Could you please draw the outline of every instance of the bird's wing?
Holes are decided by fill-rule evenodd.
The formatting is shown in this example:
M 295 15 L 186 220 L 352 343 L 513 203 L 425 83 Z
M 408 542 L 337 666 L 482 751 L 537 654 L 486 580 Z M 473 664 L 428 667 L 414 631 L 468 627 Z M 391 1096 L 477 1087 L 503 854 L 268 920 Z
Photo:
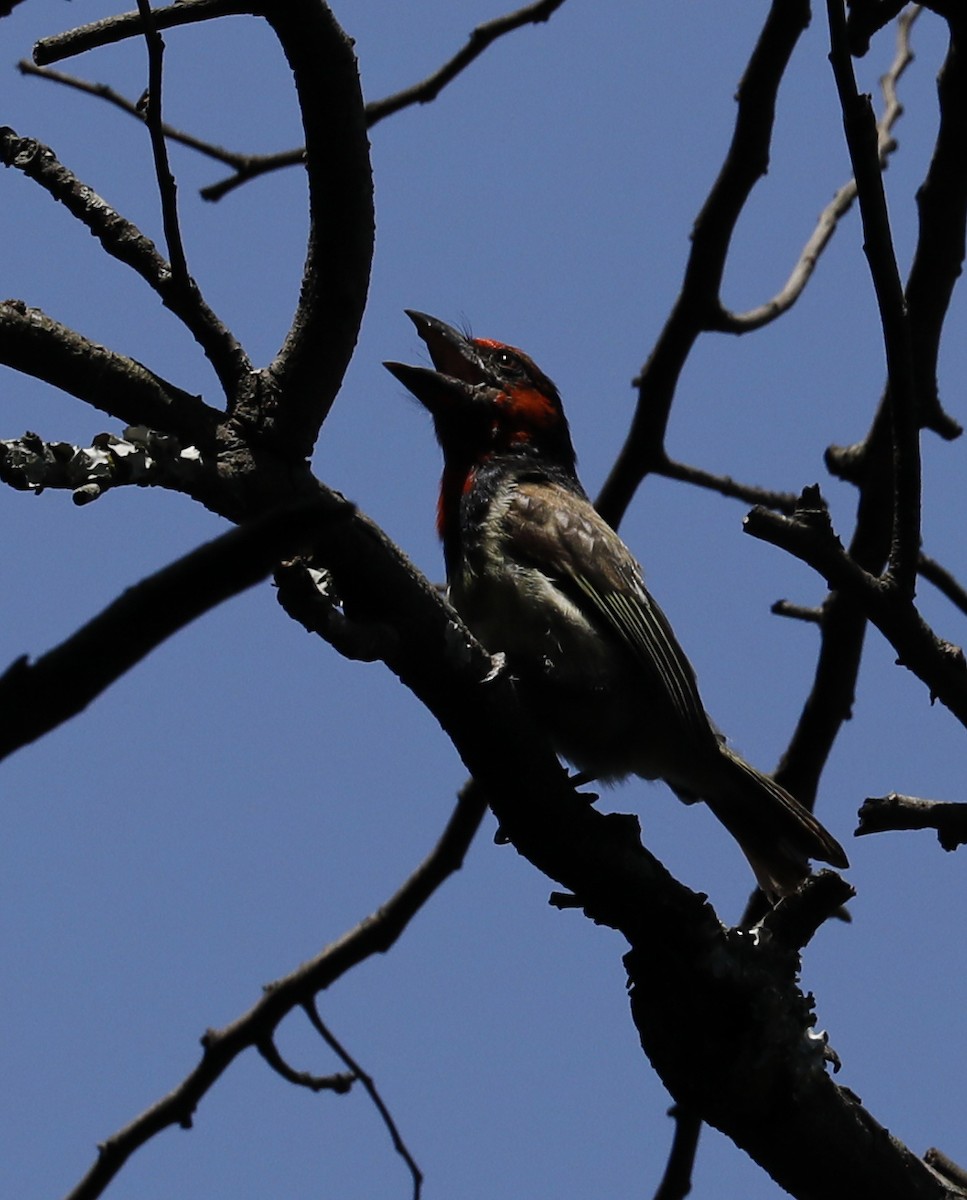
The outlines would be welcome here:
M 627 647 L 640 669 L 674 705 L 680 717 L 704 743 L 712 730 L 700 697 L 694 672 L 666 618 L 644 586 L 640 567 L 613 529 L 597 513 L 586 498 L 554 481 L 520 481 L 503 519 L 507 553 L 530 565 L 537 567 Z

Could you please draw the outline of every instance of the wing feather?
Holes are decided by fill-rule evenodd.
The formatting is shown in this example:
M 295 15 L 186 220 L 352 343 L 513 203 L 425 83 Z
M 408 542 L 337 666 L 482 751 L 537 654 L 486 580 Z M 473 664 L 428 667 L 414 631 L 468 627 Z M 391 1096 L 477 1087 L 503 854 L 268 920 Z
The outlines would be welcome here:
M 576 496 L 558 483 L 520 483 L 503 519 L 508 551 L 527 565 L 538 567 L 587 612 L 594 614 L 607 631 L 617 636 L 652 684 L 651 690 L 668 698 L 681 719 L 705 745 L 712 728 L 700 697 L 694 672 L 666 618 L 645 587 L 641 570 L 623 542 L 583 496 Z

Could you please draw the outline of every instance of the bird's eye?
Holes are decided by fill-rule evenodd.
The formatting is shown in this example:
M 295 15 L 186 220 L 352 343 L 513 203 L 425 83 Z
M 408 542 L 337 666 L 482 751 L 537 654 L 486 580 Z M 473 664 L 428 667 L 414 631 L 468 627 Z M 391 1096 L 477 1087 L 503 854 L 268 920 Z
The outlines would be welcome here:
M 496 359 L 497 364 L 506 371 L 513 374 L 523 374 L 523 367 L 518 356 L 512 352 L 507 350 L 501 350 L 497 352 Z

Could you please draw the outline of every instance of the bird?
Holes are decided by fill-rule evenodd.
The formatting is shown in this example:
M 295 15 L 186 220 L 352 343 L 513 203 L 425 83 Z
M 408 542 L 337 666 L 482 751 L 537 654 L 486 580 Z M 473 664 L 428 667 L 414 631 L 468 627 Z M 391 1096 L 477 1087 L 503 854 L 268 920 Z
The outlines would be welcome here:
M 429 354 L 433 369 L 391 361 L 383 364 L 430 413 L 444 459 L 437 514 L 451 603 L 483 647 L 507 665 L 521 700 L 558 753 L 586 779 L 612 783 L 631 775 L 664 780 L 685 804 L 703 800 L 741 848 L 763 893 L 773 903 L 797 890 L 810 875 L 810 858 L 844 869 L 850 864 L 841 846 L 806 807 L 732 749 L 704 709 L 694 671 L 664 613 L 647 590 L 641 567 L 614 529 L 599 515 L 578 479 L 574 447 L 557 387 L 521 349 L 494 340 L 475 338 L 426 313 L 406 310 Z

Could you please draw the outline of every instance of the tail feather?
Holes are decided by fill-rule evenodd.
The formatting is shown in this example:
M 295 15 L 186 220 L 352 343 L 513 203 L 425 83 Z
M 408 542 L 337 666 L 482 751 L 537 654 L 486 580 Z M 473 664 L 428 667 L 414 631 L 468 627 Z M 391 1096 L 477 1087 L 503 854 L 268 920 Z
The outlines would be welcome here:
M 808 859 L 816 859 L 844 869 L 850 865 L 843 848 L 814 816 L 788 792 L 772 779 L 764 775 L 728 748 L 722 747 L 722 758 L 727 765 L 721 788 L 713 795 L 702 796 L 712 811 L 737 841 L 747 858 L 763 891 L 769 896 L 780 897 L 795 891 L 810 873 Z

